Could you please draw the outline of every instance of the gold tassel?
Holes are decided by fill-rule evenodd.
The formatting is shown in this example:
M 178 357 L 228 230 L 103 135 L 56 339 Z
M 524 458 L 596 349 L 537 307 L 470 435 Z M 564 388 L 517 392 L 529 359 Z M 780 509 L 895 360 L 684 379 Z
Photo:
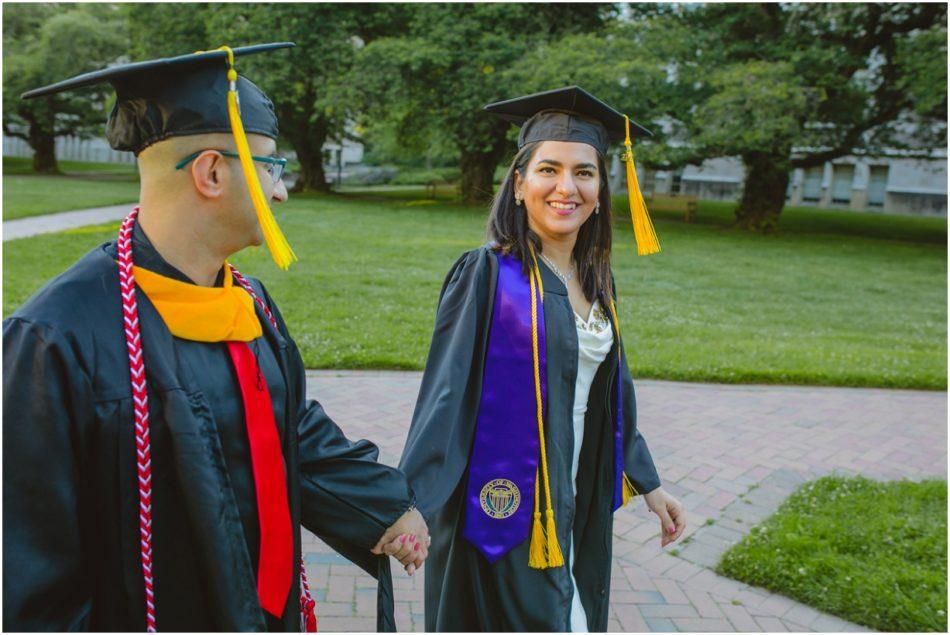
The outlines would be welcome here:
M 547 539 L 547 550 L 548 554 L 547 567 L 558 567 L 564 565 L 564 559 L 558 541 L 556 531 L 554 515 L 553 510 L 549 504 L 547 511 L 546 529 Z
M 230 86 L 227 98 L 227 103 L 230 122 L 238 153 L 250 196 L 258 218 L 266 244 L 277 266 L 286 271 L 292 261 L 297 261 L 296 256 L 278 225 L 263 193 L 253 161 L 245 132 L 242 124 L 236 83 L 238 76 L 234 68 L 234 58 L 232 50 L 225 45 L 217 50 L 225 50 L 228 55 L 229 70 L 227 76 Z
M 639 495 L 639 493 L 628 478 L 625 472 L 622 475 L 623 484 L 622 491 L 622 506 L 625 506 L 630 500 L 632 498 Z
M 660 252 L 660 248 L 657 236 L 647 210 L 638 182 L 630 136 L 630 124 L 629 119 L 625 114 L 626 136 L 624 143 L 626 150 L 622 158 L 625 162 L 628 188 L 628 194 L 632 221 L 638 255 L 647 255 Z
M 530 539 L 529 550 L 529 568 L 542 569 L 546 567 L 545 542 L 541 520 L 540 503 L 540 484 L 538 472 L 536 470 L 536 475 L 534 503 L 533 522 Z

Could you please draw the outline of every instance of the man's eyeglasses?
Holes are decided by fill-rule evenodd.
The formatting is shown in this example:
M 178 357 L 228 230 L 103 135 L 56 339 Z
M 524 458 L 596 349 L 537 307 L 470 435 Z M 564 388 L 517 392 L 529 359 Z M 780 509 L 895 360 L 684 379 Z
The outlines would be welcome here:
M 252 160 L 265 164 L 265 168 L 269 177 L 275 185 L 280 181 L 287 162 L 287 158 L 252 156 Z M 204 149 L 195 152 L 185 157 L 175 166 L 176 170 L 182 169 L 190 162 L 196 158 L 202 153 L 210 150 L 217 152 L 223 156 L 231 158 L 239 158 L 238 154 L 232 151 L 212 149 Z

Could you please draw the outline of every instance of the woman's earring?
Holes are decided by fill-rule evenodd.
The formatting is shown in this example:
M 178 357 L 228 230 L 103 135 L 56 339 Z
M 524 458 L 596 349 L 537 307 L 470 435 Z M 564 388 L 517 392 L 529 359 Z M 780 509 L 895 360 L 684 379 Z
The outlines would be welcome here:
M 600 205 L 600 201 L 598 200 L 595 205 L 595 214 L 599 214 Z
M 515 203 L 517 206 L 521 206 L 522 202 L 522 199 L 516 193 L 515 198 Z

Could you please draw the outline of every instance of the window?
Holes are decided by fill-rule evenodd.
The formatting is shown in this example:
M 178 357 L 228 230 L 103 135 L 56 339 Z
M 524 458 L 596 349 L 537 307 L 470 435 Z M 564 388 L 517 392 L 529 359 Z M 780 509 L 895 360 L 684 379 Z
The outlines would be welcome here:
M 819 167 L 810 167 L 805 172 L 802 200 L 809 202 L 818 202 L 821 197 L 821 187 L 823 168 Z
M 850 203 L 855 170 L 853 165 L 833 165 L 832 188 L 832 203 Z
M 677 171 L 673 173 L 671 186 L 670 191 L 671 194 L 678 194 L 681 192 L 682 180 L 682 171 Z
M 656 183 L 656 171 L 647 169 L 643 171 L 643 177 L 642 181 L 641 192 L 647 194 L 647 193 L 651 194 L 655 191 Z
M 888 166 L 884 165 L 882 166 L 871 166 L 869 182 L 867 194 L 867 202 L 868 206 L 883 207 L 885 200 L 886 189 L 889 170 Z

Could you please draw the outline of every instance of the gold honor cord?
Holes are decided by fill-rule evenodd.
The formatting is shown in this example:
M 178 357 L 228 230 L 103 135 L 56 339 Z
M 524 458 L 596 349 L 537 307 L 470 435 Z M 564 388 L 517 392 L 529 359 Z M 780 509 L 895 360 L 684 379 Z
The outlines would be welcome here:
M 538 315 L 537 303 L 539 297 L 543 303 L 543 287 L 537 262 L 533 249 L 529 244 L 529 249 L 533 264 L 530 274 L 532 343 L 537 422 L 539 431 L 541 472 L 547 503 L 545 527 L 542 531 L 540 508 L 539 484 L 536 478 L 534 518 L 529 549 L 529 567 L 539 569 L 564 566 L 564 559 L 557 538 L 546 451 L 540 378 Z
M 238 76 L 234 68 L 234 54 L 230 47 L 222 46 L 216 49 L 226 51 L 228 59 L 228 72 L 229 90 L 227 96 L 227 104 L 232 133 L 235 139 L 238 154 L 249 192 L 267 246 L 277 266 L 283 270 L 287 270 L 292 262 L 298 259 L 278 225 L 263 193 L 240 116 L 240 107 L 236 84 Z
M 647 210 L 646 205 L 639 186 L 634 161 L 634 156 L 630 134 L 630 119 L 624 114 L 625 124 L 625 138 L 624 145 L 626 150 L 621 158 L 626 164 L 626 170 L 629 202 L 631 215 L 638 255 L 647 255 L 660 252 L 660 248 L 657 236 Z
M 626 505 L 632 497 L 640 495 L 628 478 L 625 470 L 622 474 L 623 487 L 622 492 L 622 506 Z M 620 355 L 620 328 L 618 315 L 614 298 L 610 297 L 610 310 L 612 319 L 617 336 L 618 356 Z M 622 395 L 618 393 L 617 398 L 618 400 L 622 399 Z

